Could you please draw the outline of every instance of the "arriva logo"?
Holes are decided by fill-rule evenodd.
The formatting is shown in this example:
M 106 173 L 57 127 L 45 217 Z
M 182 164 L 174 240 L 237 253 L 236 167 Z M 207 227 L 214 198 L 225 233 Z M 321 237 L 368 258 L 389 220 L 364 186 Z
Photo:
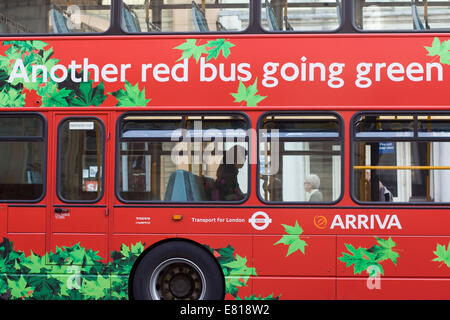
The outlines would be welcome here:
M 391 214 L 383 215 L 376 214 L 368 215 L 362 214 L 356 215 L 350 214 L 346 214 L 341 217 L 341 215 L 335 215 L 333 220 L 330 226 L 330 229 L 337 229 L 339 228 L 344 230 L 351 229 L 365 229 L 369 230 L 380 229 L 388 229 L 396 228 L 400 230 L 402 229 L 401 224 L 396 214 L 390 215 Z

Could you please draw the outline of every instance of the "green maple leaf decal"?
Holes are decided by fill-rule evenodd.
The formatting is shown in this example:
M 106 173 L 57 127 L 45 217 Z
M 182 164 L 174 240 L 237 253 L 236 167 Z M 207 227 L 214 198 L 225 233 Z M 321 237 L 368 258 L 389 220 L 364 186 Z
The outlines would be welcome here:
M 102 80 L 97 87 L 93 87 L 93 80 L 89 80 L 88 82 L 84 82 L 80 83 L 79 90 L 77 90 L 76 96 L 71 100 L 71 104 L 75 106 L 98 106 L 102 104 L 107 97 L 104 93 L 104 85 Z
M 449 268 L 450 266 L 450 240 L 447 249 L 445 245 L 437 244 L 437 246 L 436 251 L 432 252 L 438 257 L 432 260 L 432 261 L 436 261 L 445 263 Z
M 174 49 L 183 50 L 182 56 L 176 61 L 179 61 L 184 59 L 188 59 L 193 56 L 197 63 L 199 61 L 200 57 L 203 53 L 208 53 L 207 48 L 206 50 L 206 45 L 202 45 L 198 46 L 197 44 L 197 40 L 195 39 L 187 39 L 184 43 L 176 47 L 174 47 Z
M 216 250 L 219 254 L 220 255 L 217 259 L 218 261 L 222 266 L 227 263 L 235 260 L 234 255 L 234 248 L 230 245 L 229 245 L 225 248 L 220 248 Z
M 257 91 L 257 77 L 253 85 L 249 85 L 248 88 L 243 84 L 241 79 L 239 83 L 238 92 L 236 93 L 231 93 L 231 94 L 235 99 L 234 103 L 235 102 L 241 102 L 245 101 L 247 106 L 255 106 L 261 101 L 267 97 L 265 96 L 256 95 Z
M 441 43 L 438 37 L 435 37 L 434 39 L 431 47 L 424 47 L 426 48 L 428 52 L 428 56 L 433 56 L 438 55 L 440 58 L 440 63 L 445 64 L 450 64 L 450 40 L 446 41 L 444 41 Z
M 29 257 L 20 263 L 24 266 L 28 268 L 30 273 L 38 274 L 40 273 L 42 268 L 45 268 L 46 264 L 46 255 L 42 256 L 41 256 L 34 254 L 31 250 L 31 253 Z
M 21 276 L 20 277 L 18 281 L 7 280 L 9 288 L 11 292 L 11 295 L 16 298 L 24 298 L 29 296 L 29 292 L 33 290 L 33 288 L 29 287 L 25 277 Z
M 208 50 L 207 62 L 208 61 L 213 58 L 217 59 L 218 55 L 222 52 L 222 55 L 226 58 L 229 56 L 231 47 L 236 46 L 230 42 L 225 40 L 226 39 L 216 39 L 218 40 L 209 41 L 206 45 L 206 47 L 210 48 L 212 48 Z
M 368 252 L 368 250 L 364 248 L 360 247 L 357 249 L 350 244 L 344 244 L 349 252 L 350 253 L 343 253 L 343 256 L 338 258 L 341 261 L 345 263 L 347 268 L 354 265 L 354 273 L 355 275 L 367 270 L 368 272 L 370 269 L 370 276 L 374 276 L 378 269 L 382 275 L 383 273 L 384 275 L 382 266 L 376 261 L 376 254 Z M 377 268 L 368 269 L 372 266 Z
M 12 44 L 12 47 L 20 52 L 30 52 L 35 50 L 39 51 L 44 49 L 48 44 L 42 41 L 38 40 L 36 41 L 4 41 L 3 43 L 4 45 L 8 45 Z
M 68 99 L 72 92 L 72 91 L 65 88 L 58 90 L 58 86 L 54 83 L 48 82 L 45 86 L 41 87 L 37 90 L 38 95 L 42 97 L 42 106 L 49 107 L 62 107 L 69 106 Z
M 239 277 L 230 277 L 226 276 L 225 279 L 225 292 L 230 294 L 235 297 L 237 297 L 238 292 L 239 288 L 245 286 L 245 285 L 246 284 L 239 280 Z
M 283 235 L 281 239 L 273 244 L 276 245 L 281 244 L 288 245 L 289 247 L 286 257 L 295 252 L 299 251 L 305 254 L 305 248 L 307 245 L 306 241 L 300 239 L 300 236 L 303 232 L 302 228 L 299 225 L 297 220 L 294 226 L 291 226 L 282 224 L 286 231 L 287 235 Z
M 390 236 L 388 240 L 386 240 L 376 237 L 378 244 L 368 249 L 367 251 L 376 255 L 375 258 L 376 261 L 379 262 L 386 260 L 391 260 L 396 266 L 397 262 L 397 258 L 399 257 L 399 254 L 391 249 L 396 246 L 396 244 L 391 238 Z
M 139 89 L 138 83 L 134 86 L 127 81 L 125 83 L 125 89 L 120 89 L 117 91 L 110 93 L 117 98 L 118 102 L 116 106 L 146 106 L 151 99 L 145 99 L 145 87 L 141 92 Z
M 25 94 L 24 94 L 19 91 L 9 87 L 4 89 L 0 92 L 0 107 L 23 107 L 25 104 Z
M 236 254 L 236 260 L 222 265 L 226 267 L 233 269 L 230 273 L 232 275 L 236 275 L 245 276 L 246 279 L 248 279 L 248 276 L 252 275 L 256 275 L 256 273 L 255 268 L 247 267 L 247 259 L 246 257 L 242 257 Z

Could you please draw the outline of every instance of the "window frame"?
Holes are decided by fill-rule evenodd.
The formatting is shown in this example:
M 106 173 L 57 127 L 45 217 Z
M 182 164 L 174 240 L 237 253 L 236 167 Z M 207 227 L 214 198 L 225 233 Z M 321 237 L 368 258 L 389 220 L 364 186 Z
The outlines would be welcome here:
M 125 117 L 130 116 L 148 115 L 151 116 L 181 116 L 185 115 L 190 116 L 221 116 L 240 115 L 246 122 L 247 126 L 246 130 L 252 129 L 251 120 L 247 113 L 236 111 L 227 112 L 225 111 L 210 111 L 206 112 L 196 111 L 166 111 L 129 111 L 121 114 L 116 121 L 115 166 L 114 164 L 115 170 L 114 174 L 115 180 L 114 191 L 116 199 L 123 204 L 139 204 L 156 206 L 159 205 L 189 205 L 193 206 L 198 205 L 205 205 L 209 206 L 222 205 L 237 205 L 242 204 L 248 201 L 252 192 L 251 183 L 251 166 L 252 160 L 251 156 L 252 140 L 252 136 L 246 136 L 245 140 L 248 144 L 247 155 L 247 192 L 244 198 L 236 201 L 232 200 L 228 201 L 216 201 L 212 200 L 206 201 L 187 201 L 183 202 L 177 201 L 172 201 L 140 200 L 128 200 L 123 198 L 120 193 L 120 145 L 123 141 L 121 135 L 121 125 Z M 138 138 L 138 141 L 145 141 L 145 139 Z
M 31 118 L 35 117 L 40 118 L 42 125 L 42 135 L 38 137 L 39 136 L 25 136 L 21 137 L 17 136 L 10 136 L 0 137 L 0 141 L 13 142 L 42 142 L 43 146 L 42 181 L 43 181 L 42 186 L 42 194 L 38 198 L 30 200 L 17 200 L 9 199 L 1 200 L 0 198 L 0 203 L 38 203 L 42 201 L 46 196 L 47 192 L 47 184 L 48 144 L 48 122 L 46 118 L 42 113 L 38 112 L 7 112 L 0 115 L 0 117 L 5 118 L 11 118 L 24 117 Z
M 192 36 L 201 35 L 210 35 L 225 34 L 229 35 L 234 34 L 247 34 L 254 33 L 251 30 L 255 20 L 253 11 L 255 6 L 253 3 L 253 0 L 248 0 L 248 24 L 243 30 L 235 31 L 211 31 L 207 32 L 201 31 L 175 31 L 147 32 L 131 32 L 124 30 L 122 26 L 123 12 L 122 8 L 126 0 L 121 0 L 119 7 L 118 19 L 117 24 L 123 34 L 128 35 L 142 35 L 140 36 L 149 35 L 188 35 Z
M 92 204 L 100 202 L 104 199 L 105 191 L 105 180 L 106 152 L 106 128 L 103 121 L 99 118 L 95 116 L 67 116 L 62 119 L 59 123 L 56 132 L 57 145 L 56 152 L 56 186 L 55 191 L 58 198 L 62 203 L 69 204 Z M 102 177 L 101 181 L 102 185 L 102 189 L 99 195 L 96 199 L 92 200 L 72 200 L 66 199 L 62 196 L 61 191 L 61 151 L 61 143 L 60 134 L 62 130 L 65 123 L 71 120 L 93 120 L 98 121 L 99 125 L 101 129 L 101 137 L 100 137 L 102 146 L 100 150 L 102 153 Z
M 257 198 L 262 203 L 266 205 L 299 205 L 303 207 L 314 206 L 314 207 L 324 205 L 328 206 L 337 204 L 343 199 L 345 187 L 345 123 L 342 117 L 338 112 L 330 111 L 268 111 L 261 114 L 258 118 L 256 131 L 257 133 L 257 152 L 256 171 L 258 174 L 255 185 Z M 340 142 L 340 155 L 341 159 L 340 170 L 341 177 L 340 186 L 340 194 L 335 201 L 328 202 L 291 201 L 268 201 L 263 199 L 260 194 L 261 184 L 261 179 L 259 179 L 260 165 L 260 143 L 259 134 L 264 118 L 271 115 L 286 116 L 334 116 L 339 123 L 338 136 L 335 140 Z M 330 138 L 314 137 L 307 141 L 330 141 Z
M 433 110 L 428 112 L 424 111 L 406 111 L 402 110 L 396 111 L 372 111 L 358 111 L 353 114 L 350 120 L 350 132 L 349 139 L 350 149 L 349 180 L 350 196 L 353 201 L 354 202 L 360 205 L 367 206 L 388 207 L 392 206 L 396 207 L 415 206 L 419 205 L 424 206 L 449 206 L 450 202 L 424 202 L 420 201 L 416 202 L 395 202 L 373 201 L 362 201 L 357 198 L 355 190 L 356 184 L 354 181 L 355 177 L 353 168 L 355 164 L 355 142 L 410 142 L 414 143 L 425 142 L 450 142 L 450 137 L 434 137 L 436 138 L 424 137 L 420 138 L 418 135 L 418 121 L 417 117 L 422 116 L 426 116 L 441 115 L 450 116 L 450 112 L 446 111 L 439 111 Z M 368 116 L 366 115 L 395 116 L 412 116 L 414 124 L 413 137 L 396 137 L 366 138 L 356 138 L 355 121 L 360 116 Z M 427 169 L 430 171 L 434 169 Z
M 273 34 L 330 34 L 334 34 L 338 33 L 343 30 L 346 23 L 346 12 L 347 0 L 341 0 L 341 14 L 340 21 L 338 25 L 335 29 L 325 30 L 286 30 L 272 31 L 264 27 L 262 23 L 262 16 L 261 12 L 263 11 L 263 3 L 262 5 L 263 0 L 254 0 L 257 2 L 257 6 L 253 6 L 253 10 L 258 10 L 258 19 L 257 23 L 262 33 Z M 352 26 L 353 24 L 353 18 L 352 20 Z M 352 13 L 353 11 L 353 5 L 352 8 Z M 339 17 L 336 15 L 337 19 Z M 357 30 L 359 29 L 354 29 Z
M 115 32 L 116 28 L 114 24 L 116 18 L 114 17 L 117 5 L 117 1 L 111 0 L 110 8 L 109 23 L 109 27 L 105 31 L 99 32 L 81 32 L 59 33 L 50 33 L 52 32 L 44 33 L 0 33 L 0 37 L 22 37 L 26 38 L 33 37 L 69 37 L 76 36 L 74 37 L 85 36 L 96 36 L 107 35 Z M 49 16 L 48 17 L 50 20 Z
M 431 29 L 433 28 L 422 30 L 413 30 L 404 29 L 400 30 L 392 29 L 384 29 L 370 30 L 359 28 L 356 23 L 355 18 L 355 0 L 350 0 L 351 4 L 351 14 L 350 21 L 352 26 L 356 33 L 379 34 L 385 33 L 387 34 L 391 33 L 412 34 L 416 33 L 420 34 L 435 33 L 450 33 L 450 28 L 446 29 Z M 404 3 L 406 3 L 410 5 L 409 1 Z M 449 5 L 450 7 L 450 2 Z

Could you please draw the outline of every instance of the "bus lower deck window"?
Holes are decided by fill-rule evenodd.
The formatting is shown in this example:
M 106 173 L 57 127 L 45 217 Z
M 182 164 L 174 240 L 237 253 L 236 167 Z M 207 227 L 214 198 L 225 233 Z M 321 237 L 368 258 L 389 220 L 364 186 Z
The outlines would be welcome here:
M 259 195 L 262 200 L 273 202 L 303 202 L 330 203 L 338 200 L 341 194 L 341 142 L 341 129 L 340 120 L 334 115 L 321 115 L 271 114 L 264 117 L 259 128 L 259 167 L 260 181 Z
M 0 156 L 0 200 L 7 200 L 36 201 L 44 194 L 45 169 L 45 159 L 44 120 L 39 116 L 26 115 L 22 116 L 16 115 L 13 116 L 5 115 L 0 116 L 0 154 L 8 156 Z
M 141 114 L 135 115 L 125 115 L 120 124 L 120 147 L 117 167 L 119 179 L 118 193 L 120 198 L 125 201 L 199 202 L 208 201 L 241 201 L 245 199 L 248 191 L 248 123 L 242 115 L 198 115 L 180 116 L 176 115 L 162 115 L 158 116 Z
M 433 114 L 423 115 L 388 114 L 384 115 L 365 114 L 357 116 L 354 120 L 353 151 L 353 192 L 356 199 L 365 202 L 397 202 L 401 203 L 422 202 L 450 202 L 450 191 L 445 187 L 450 175 L 450 162 L 447 155 L 450 151 L 450 116 Z

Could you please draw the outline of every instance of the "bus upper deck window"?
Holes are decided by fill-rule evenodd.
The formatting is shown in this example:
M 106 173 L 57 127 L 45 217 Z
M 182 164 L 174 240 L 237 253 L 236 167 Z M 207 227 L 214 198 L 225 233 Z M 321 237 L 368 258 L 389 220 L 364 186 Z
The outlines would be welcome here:
M 259 132 L 259 167 L 260 181 L 259 195 L 262 200 L 273 202 L 293 202 L 328 203 L 337 201 L 341 194 L 341 164 L 342 150 L 341 146 L 342 140 L 340 121 L 335 115 L 319 115 L 271 114 L 266 116 L 260 121 Z
M 396 202 L 400 203 L 421 202 L 425 203 L 438 202 L 450 202 L 450 193 L 446 185 L 450 175 L 450 162 L 447 156 L 450 151 L 450 116 L 443 114 L 410 115 L 404 114 L 370 114 L 356 115 L 353 121 L 353 193 L 357 201 L 375 203 Z
M 122 15 L 121 22 L 122 29 L 126 32 L 130 33 L 153 32 L 231 32 L 242 31 L 246 29 L 249 23 L 249 0 L 175 0 L 171 1 L 165 0 L 159 1 L 137 0 L 124 0 L 121 10 Z
M 39 0 L 28 1 L 12 0 L 0 0 L 0 34 L 16 34 L 27 33 L 50 34 L 91 33 L 97 33 L 106 31 L 110 27 L 111 8 L 110 1 L 70 0 L 71 1 L 59 0 L 53 0 L 49 1 Z
M 354 0 L 354 10 L 353 15 L 354 25 L 361 30 L 376 31 L 386 30 L 395 31 L 395 30 L 419 32 L 429 30 L 442 30 L 449 29 L 450 7 L 450 1 L 443 1 L 435 0 L 421 1 L 413 0 L 409 1 L 401 0 L 386 0 L 382 1 L 376 0 Z
M 313 31 L 331 31 L 336 29 L 340 26 L 342 19 L 342 0 L 336 0 L 335 1 L 327 0 L 261 0 L 261 23 L 264 29 L 275 32 L 290 31 L 298 31 L 302 32 Z

